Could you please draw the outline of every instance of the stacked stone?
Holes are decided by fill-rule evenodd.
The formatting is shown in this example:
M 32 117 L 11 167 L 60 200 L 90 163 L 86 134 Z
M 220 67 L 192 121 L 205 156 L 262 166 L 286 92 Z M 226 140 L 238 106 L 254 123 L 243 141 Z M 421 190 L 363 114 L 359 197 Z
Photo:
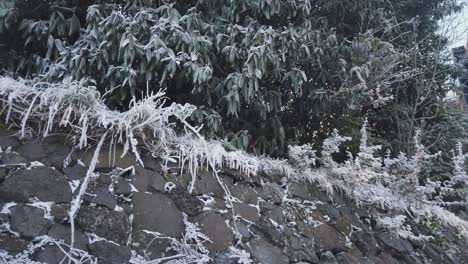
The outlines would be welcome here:
M 148 231 L 179 239 L 184 235 L 183 213 L 187 215 L 190 222 L 198 224 L 201 230 L 211 240 L 205 244 L 213 263 L 238 263 L 236 258 L 230 258 L 229 247 L 237 247 L 249 252 L 254 263 L 275 264 L 296 263 L 456 263 L 467 255 L 466 245 L 449 230 L 445 230 L 443 241 L 409 241 L 385 230 L 377 228 L 375 219 L 376 209 L 359 207 L 337 194 L 331 198 L 314 184 L 297 183 L 289 180 L 280 175 L 263 175 L 248 177 L 228 170 L 220 172 L 220 179 L 233 197 L 228 196 L 212 173 L 204 171 L 199 173 L 192 194 L 187 191 L 190 179 L 187 175 L 179 175 L 181 169 L 175 164 L 163 164 L 155 159 L 145 159 L 145 167 L 135 165 L 134 159 L 129 156 L 109 162 L 109 153 L 105 152 L 100 156 L 97 168 L 98 177 L 94 177 L 87 191 L 76 219 L 75 247 L 88 252 L 101 263 L 128 263 L 133 252 L 149 260 L 170 256 L 176 253 L 168 249 L 171 240 L 156 239 Z M 1 152 L 0 185 L 0 206 L 4 208 L 0 214 L 0 249 L 11 255 L 19 254 L 38 237 L 45 235 L 70 243 L 70 228 L 68 216 L 71 201 L 77 193 L 77 185 L 84 177 L 93 151 L 72 152 L 63 139 L 54 137 L 39 141 L 20 142 L 14 137 L 3 135 L 0 139 Z M 30 256 L 32 260 L 44 263 L 59 263 L 66 255 L 55 245 L 47 245 L 36 249 Z M 50 212 L 38 206 L 37 201 L 50 205 Z M 428 230 L 414 224 L 413 231 L 424 233 Z M 447 248 L 457 251 L 458 259 L 449 254 Z M 134 170 L 114 170 L 118 167 L 124 169 L 132 166 Z

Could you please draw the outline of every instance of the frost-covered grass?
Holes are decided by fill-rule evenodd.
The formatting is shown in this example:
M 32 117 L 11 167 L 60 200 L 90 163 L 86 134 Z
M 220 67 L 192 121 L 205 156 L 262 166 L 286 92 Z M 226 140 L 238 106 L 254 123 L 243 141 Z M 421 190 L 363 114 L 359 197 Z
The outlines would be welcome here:
M 140 101 L 132 100 L 128 111 L 122 112 L 110 110 L 94 87 L 85 87 L 76 82 L 52 84 L 44 83 L 30 84 L 26 81 L 0 77 L 0 99 L 3 104 L 2 112 L 7 123 L 13 122 L 19 127 L 21 136 L 25 136 L 30 126 L 35 126 L 34 131 L 39 131 L 39 136 L 47 136 L 51 131 L 63 129 L 73 138 L 77 148 L 85 148 L 98 141 L 106 134 L 106 142 L 109 146 L 109 156 L 118 144 L 123 145 L 124 149 L 122 157 L 131 151 L 138 162 L 144 165 L 139 154 L 142 149 L 167 159 L 176 159 L 193 177 L 202 166 L 219 169 L 226 167 L 237 170 L 248 175 L 255 175 L 259 170 L 270 171 L 279 171 L 288 174 L 292 171 L 289 167 L 284 166 L 285 162 L 252 156 L 242 151 L 226 151 L 221 141 L 207 141 L 198 133 L 199 129 L 190 125 L 186 120 L 197 107 L 188 104 L 184 105 L 173 103 L 165 107 L 166 98 L 164 92 L 149 93 Z M 175 127 L 181 123 L 185 129 L 185 133 L 181 135 L 176 134 Z

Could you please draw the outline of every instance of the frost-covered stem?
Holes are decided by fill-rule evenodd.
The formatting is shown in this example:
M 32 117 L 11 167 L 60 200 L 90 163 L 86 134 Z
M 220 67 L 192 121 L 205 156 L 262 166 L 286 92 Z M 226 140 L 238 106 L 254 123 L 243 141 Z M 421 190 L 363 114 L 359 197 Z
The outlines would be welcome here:
M 174 259 L 180 258 L 186 256 L 183 254 L 179 254 L 175 255 L 166 257 L 162 257 L 149 262 L 147 263 L 150 264 L 158 264 L 162 262 L 168 261 Z
M 185 127 L 189 128 L 192 132 L 194 132 L 197 137 L 202 140 L 205 138 L 198 132 L 201 130 L 202 126 L 198 127 L 198 129 L 197 129 L 189 124 L 187 121 L 179 117 L 179 119 L 185 126 Z
M 367 142 L 368 138 L 367 133 L 368 120 L 367 117 L 365 118 L 360 131 L 361 133 L 360 148 L 360 152 L 364 152 L 366 150 L 367 146 Z
M 232 216 L 233 218 L 234 228 L 236 232 L 236 235 L 239 235 L 240 233 L 238 230 L 237 225 L 235 212 L 234 205 L 231 198 L 233 197 L 230 192 L 228 188 L 224 185 L 222 181 L 219 177 L 218 173 L 214 165 L 210 164 L 210 165 L 217 180 L 220 186 L 221 186 L 225 193 L 229 197 L 228 201 L 229 205 L 231 208 Z M 239 240 L 241 241 L 240 238 Z
M 98 158 L 102 146 L 105 141 L 108 131 L 106 131 L 101 138 L 96 148 L 85 177 L 81 186 L 79 192 L 72 202 L 71 208 L 69 212 L 69 218 L 71 226 L 71 231 L 70 250 L 73 250 L 74 242 L 74 232 L 75 230 L 74 225 L 74 221 L 81 204 L 81 200 L 87 188 L 90 179 L 94 171 Z
M 30 115 L 31 111 L 34 106 L 35 102 L 39 96 L 39 94 L 36 94 L 33 99 L 30 104 L 30 105 L 25 114 L 22 121 L 21 130 L 21 137 L 24 138 L 25 132 L 26 123 Z

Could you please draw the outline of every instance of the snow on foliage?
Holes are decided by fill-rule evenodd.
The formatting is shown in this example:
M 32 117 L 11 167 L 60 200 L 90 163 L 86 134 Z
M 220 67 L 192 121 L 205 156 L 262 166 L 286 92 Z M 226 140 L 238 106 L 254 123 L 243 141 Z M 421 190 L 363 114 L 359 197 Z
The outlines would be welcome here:
M 377 151 L 381 150 L 381 146 L 368 146 L 367 139 L 367 120 L 361 130 L 361 140 L 359 151 L 355 157 L 348 152 L 349 159 L 342 163 L 335 162 L 331 155 L 340 150 L 340 145 L 351 138 L 340 136 L 336 130 L 324 142 L 321 158 L 317 158 L 314 151 L 308 146 L 302 147 L 291 147 L 292 152 L 290 158 L 302 174 L 298 172 L 294 175 L 299 179 L 305 179 L 316 182 L 330 193 L 337 189 L 354 199 L 357 204 L 365 204 L 376 205 L 405 213 L 411 212 L 416 220 L 422 216 L 431 216 L 441 223 L 458 229 L 463 236 L 468 240 L 468 222 L 460 218 L 453 213 L 443 208 L 442 205 L 458 204 L 466 202 L 441 202 L 443 197 L 435 196 L 437 190 L 444 194 L 463 192 L 460 196 L 466 199 L 467 192 L 455 188 L 455 183 L 464 186 L 468 185 L 466 174 L 463 169 L 465 159 L 468 154 L 463 154 L 459 145 L 458 150 L 453 159 L 454 167 L 454 177 L 449 181 L 444 183 L 428 181 L 427 185 L 420 185 L 418 176 L 427 161 L 439 155 L 427 153 L 419 141 L 419 134 L 415 134 L 414 141 L 417 150 L 410 158 L 402 153 L 393 159 L 389 155 L 382 157 L 377 157 Z M 410 228 L 404 225 L 401 218 L 394 219 L 383 219 L 383 226 L 395 231 L 402 237 L 414 239 L 427 239 L 424 237 L 413 237 Z M 315 161 L 319 161 L 323 166 L 314 169 Z M 305 158 L 308 152 L 309 159 Z
M 244 250 L 233 247 L 230 247 L 229 250 L 231 259 L 236 259 L 238 264 L 249 264 L 253 263 L 253 262 L 249 253 Z
M 434 238 L 430 236 L 420 235 L 416 236 L 411 230 L 410 226 L 404 224 L 406 220 L 407 217 L 403 215 L 398 215 L 394 217 L 387 217 L 379 218 L 378 221 L 378 225 L 388 230 L 390 230 L 394 232 L 404 239 L 407 239 L 419 241 L 426 241 Z

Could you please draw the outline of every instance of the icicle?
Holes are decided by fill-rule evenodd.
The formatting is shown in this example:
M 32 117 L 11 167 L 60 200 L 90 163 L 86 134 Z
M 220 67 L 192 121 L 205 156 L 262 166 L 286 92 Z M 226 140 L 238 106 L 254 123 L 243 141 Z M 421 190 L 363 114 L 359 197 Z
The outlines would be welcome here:
M 21 137 L 23 138 L 25 134 L 25 131 L 26 123 L 28 119 L 32 109 L 36 100 L 39 96 L 39 94 L 37 94 L 33 99 L 31 103 L 24 116 L 23 117 L 21 128 Z

